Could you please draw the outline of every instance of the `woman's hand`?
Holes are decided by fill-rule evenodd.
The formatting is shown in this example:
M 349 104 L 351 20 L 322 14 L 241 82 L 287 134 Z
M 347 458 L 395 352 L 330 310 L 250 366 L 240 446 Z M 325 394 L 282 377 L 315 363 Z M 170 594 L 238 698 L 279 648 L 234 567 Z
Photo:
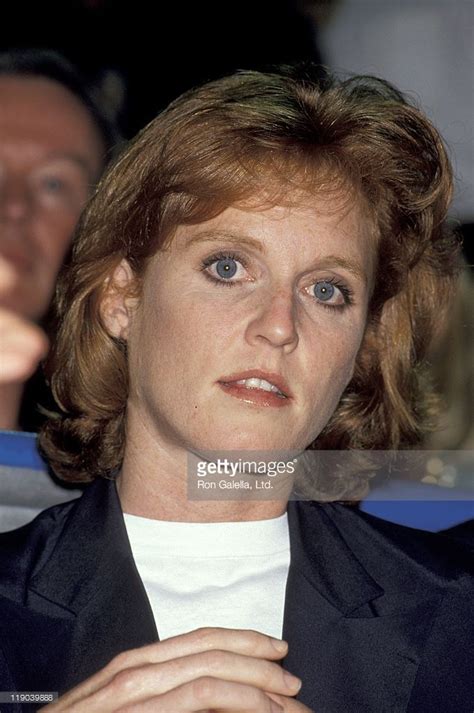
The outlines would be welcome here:
M 256 713 L 274 713 L 282 711 L 289 713 L 303 713 L 310 710 L 292 699 L 301 686 L 300 681 L 283 670 L 277 662 L 286 654 L 287 647 L 285 643 L 255 631 L 217 628 L 202 628 L 179 636 L 119 654 L 103 669 L 52 703 L 40 710 L 55 713 L 130 713 L 134 711 L 160 713 L 204 713 L 216 711 Z

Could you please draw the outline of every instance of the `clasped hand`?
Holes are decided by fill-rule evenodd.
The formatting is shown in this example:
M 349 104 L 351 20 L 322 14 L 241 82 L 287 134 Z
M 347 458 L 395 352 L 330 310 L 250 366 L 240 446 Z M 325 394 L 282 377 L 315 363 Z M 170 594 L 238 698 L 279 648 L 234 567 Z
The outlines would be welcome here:
M 203 628 L 159 642 L 124 652 L 115 657 L 107 666 L 42 710 L 51 713 L 148 713 L 221 713 L 311 713 L 310 709 L 293 699 L 301 687 L 301 681 L 284 670 L 278 662 L 287 652 L 287 644 L 255 631 L 217 628 Z

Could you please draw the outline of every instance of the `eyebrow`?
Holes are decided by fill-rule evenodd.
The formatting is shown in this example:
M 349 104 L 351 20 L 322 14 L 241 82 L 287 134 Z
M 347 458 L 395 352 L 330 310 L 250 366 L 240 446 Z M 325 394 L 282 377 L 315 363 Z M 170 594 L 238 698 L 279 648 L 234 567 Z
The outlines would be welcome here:
M 95 174 L 96 172 L 89 162 L 78 154 L 66 152 L 59 152 L 57 153 L 51 153 L 46 156 L 44 162 L 63 161 L 67 161 L 73 163 L 79 168 L 93 181 L 97 180 Z
M 219 242 L 225 239 L 228 243 L 238 245 L 245 245 L 252 248 L 262 254 L 266 254 L 266 248 L 261 242 L 250 236 L 243 234 L 237 234 L 230 231 L 204 231 L 196 233 L 185 240 L 185 247 L 189 247 L 197 243 L 204 242 Z
M 367 286 L 368 279 L 365 271 L 360 264 L 352 260 L 335 255 L 329 255 L 318 261 L 317 267 L 322 268 L 326 268 L 339 267 L 344 269 L 362 282 Z
M 218 242 L 225 240 L 229 243 L 238 246 L 246 245 L 252 248 L 261 254 L 267 254 L 266 248 L 261 242 L 250 236 L 243 234 L 238 234 L 226 231 L 203 231 L 195 234 L 186 239 L 184 247 L 186 248 L 201 242 Z M 330 269 L 333 267 L 339 267 L 344 269 L 366 285 L 368 284 L 368 277 L 362 266 L 356 261 L 336 255 L 327 255 L 317 261 L 309 270 L 320 268 Z

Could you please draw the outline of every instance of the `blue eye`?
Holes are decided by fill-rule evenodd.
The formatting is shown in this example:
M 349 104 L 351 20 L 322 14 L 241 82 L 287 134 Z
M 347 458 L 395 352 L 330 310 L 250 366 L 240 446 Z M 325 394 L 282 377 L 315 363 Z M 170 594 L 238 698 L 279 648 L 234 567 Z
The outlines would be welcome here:
M 48 176 L 43 178 L 41 185 L 42 189 L 51 193 L 58 193 L 64 191 L 66 187 L 65 181 L 63 179 L 53 176 Z
M 244 257 L 233 253 L 221 252 L 220 253 L 212 255 L 202 261 L 201 268 L 206 278 L 217 284 L 229 287 L 233 287 L 240 284 L 245 273 L 246 261 Z
M 237 264 L 235 260 L 231 257 L 228 257 L 217 260 L 215 264 L 217 274 L 222 278 L 232 278 L 237 271 Z
M 329 282 L 322 281 L 315 284 L 314 289 L 314 294 L 319 300 L 324 301 L 329 301 L 333 296 L 335 292 L 335 286 Z
M 334 279 L 330 280 L 320 280 L 314 284 L 310 292 L 315 299 L 316 303 L 328 309 L 337 310 L 343 310 L 353 303 L 352 294 L 352 290 L 347 286 Z

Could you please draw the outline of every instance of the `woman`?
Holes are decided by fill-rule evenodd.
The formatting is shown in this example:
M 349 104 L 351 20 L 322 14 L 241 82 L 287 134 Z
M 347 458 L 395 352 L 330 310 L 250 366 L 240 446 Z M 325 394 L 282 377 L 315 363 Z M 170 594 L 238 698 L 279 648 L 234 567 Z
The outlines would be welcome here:
M 442 227 L 451 192 L 451 173 L 441 141 L 429 122 L 385 82 L 361 78 L 317 86 L 306 74 L 242 72 L 196 89 L 177 100 L 142 132 L 102 182 L 85 215 L 57 295 L 58 332 L 48 368 L 61 415 L 51 419 L 40 440 L 56 473 L 71 481 L 93 481 L 80 501 L 46 511 L 30 526 L 3 538 L 2 684 L 4 688 L 63 693 L 46 711 L 352 711 L 470 711 L 474 692 L 468 665 L 472 634 L 465 625 L 474 604 L 466 554 L 435 536 L 386 523 L 340 503 L 288 502 L 288 472 L 269 498 L 187 498 L 188 462 L 205 463 L 207 483 L 220 461 L 212 455 L 262 453 L 268 483 L 271 454 L 344 449 L 394 449 L 415 444 L 434 416 L 434 402 L 422 362 L 434 324 L 447 309 L 457 267 L 457 246 Z M 339 499 L 361 490 L 361 479 L 354 475 L 337 490 Z

